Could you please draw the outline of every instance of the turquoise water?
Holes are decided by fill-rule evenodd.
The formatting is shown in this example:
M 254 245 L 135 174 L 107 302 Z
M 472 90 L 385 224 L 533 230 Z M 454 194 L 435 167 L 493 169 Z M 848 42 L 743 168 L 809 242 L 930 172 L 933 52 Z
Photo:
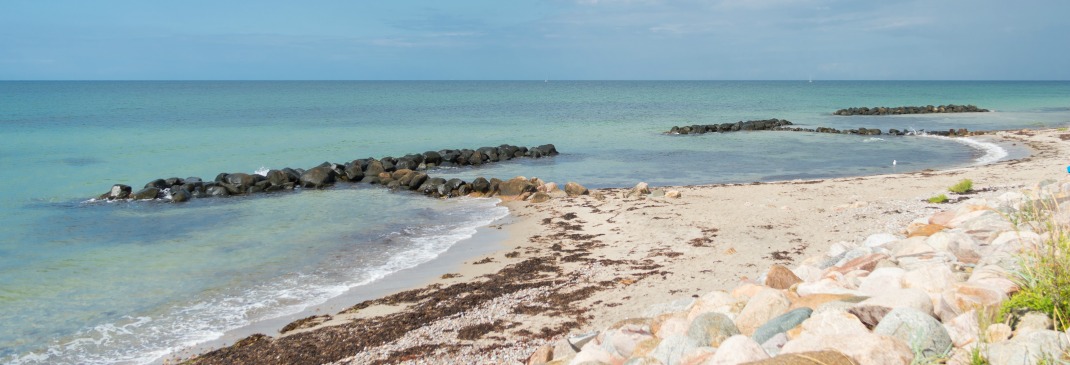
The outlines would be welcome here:
M 210 181 L 218 172 L 251 172 L 260 168 L 309 167 L 322 163 L 451 148 L 554 143 L 562 154 L 551 159 L 519 160 L 476 168 L 450 168 L 435 173 L 449 178 L 538 176 L 548 181 L 578 181 L 590 187 L 630 186 L 641 180 L 656 185 L 743 182 L 874 174 L 968 165 L 993 154 L 993 147 L 932 138 L 836 136 L 804 133 L 764 132 L 673 136 L 661 134 L 674 125 L 718 123 L 781 117 L 802 125 L 842 128 L 995 129 L 1070 125 L 1070 82 L 321 82 L 0 82 L 0 180 L 0 308 L 0 363 L 142 363 L 166 354 L 171 349 L 212 339 L 224 331 L 267 318 L 293 313 L 392 272 L 424 263 L 506 212 L 489 199 L 436 200 L 359 185 L 248 198 L 206 199 L 180 205 L 151 202 L 117 203 L 86 202 L 116 183 L 140 186 L 155 178 L 198 176 Z M 835 117 L 830 112 L 843 107 L 942 104 L 974 104 L 997 112 L 980 114 L 873 117 Z

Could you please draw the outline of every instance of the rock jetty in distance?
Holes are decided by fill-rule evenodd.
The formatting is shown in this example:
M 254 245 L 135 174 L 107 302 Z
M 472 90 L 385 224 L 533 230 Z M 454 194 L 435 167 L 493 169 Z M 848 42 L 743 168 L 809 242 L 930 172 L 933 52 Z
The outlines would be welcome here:
M 959 113 L 982 112 L 989 112 L 988 109 L 979 108 L 974 105 L 963 105 L 947 104 L 949 105 L 932 106 L 934 105 L 920 106 L 882 107 L 865 107 L 841 109 L 832 114 L 842 116 L 863 115 L 895 115 L 918 114 L 941 113 Z

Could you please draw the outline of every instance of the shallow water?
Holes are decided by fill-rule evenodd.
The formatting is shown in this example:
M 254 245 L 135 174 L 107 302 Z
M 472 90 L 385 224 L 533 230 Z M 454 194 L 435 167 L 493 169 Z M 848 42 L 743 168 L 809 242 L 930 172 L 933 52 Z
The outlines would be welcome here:
M 549 82 L 0 82 L 0 176 L 6 183 L 0 187 L 0 315 L 0 363 L 142 363 L 175 348 L 212 338 L 230 328 L 297 311 L 392 272 L 429 260 L 506 212 L 489 199 L 434 200 L 360 185 L 341 185 L 330 190 L 271 194 L 254 198 L 205 199 L 179 205 L 150 202 L 120 203 L 85 202 L 119 182 L 137 187 L 155 178 L 198 176 L 210 180 L 219 172 L 252 172 L 260 168 L 307 167 L 322 163 L 451 148 L 554 143 L 562 154 L 550 159 L 522 159 L 488 166 L 444 169 L 434 173 L 447 178 L 538 176 L 548 181 L 578 181 L 590 187 L 630 186 L 640 181 L 661 185 L 743 182 L 876 174 L 966 165 L 998 155 L 999 149 L 938 138 L 840 136 L 783 132 L 749 132 L 680 136 L 661 134 L 672 126 L 782 117 L 803 125 L 841 128 L 997 129 L 1070 125 L 1070 82 Z M 843 107 L 942 104 L 975 104 L 998 112 L 978 114 L 838 118 L 829 113 Z

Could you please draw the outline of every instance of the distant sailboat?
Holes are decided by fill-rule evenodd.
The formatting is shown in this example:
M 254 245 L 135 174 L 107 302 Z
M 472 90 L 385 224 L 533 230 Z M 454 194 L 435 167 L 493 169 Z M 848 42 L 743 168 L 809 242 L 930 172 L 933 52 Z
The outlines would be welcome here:
M 809 83 L 812 83 L 813 81 L 812 75 L 810 75 L 809 78 Z

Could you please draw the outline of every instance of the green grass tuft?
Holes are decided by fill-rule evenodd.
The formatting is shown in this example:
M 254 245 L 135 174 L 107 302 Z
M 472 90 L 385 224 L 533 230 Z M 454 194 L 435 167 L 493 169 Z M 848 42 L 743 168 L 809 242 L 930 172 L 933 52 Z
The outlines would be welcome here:
M 945 203 L 948 201 L 948 197 L 944 194 L 939 194 L 928 199 L 926 200 L 930 203 L 938 204 L 941 203 Z
M 973 182 L 969 179 L 964 179 L 956 184 L 948 188 L 949 191 L 954 193 L 961 194 L 971 191 L 973 187 Z
M 1058 203 L 1054 201 L 1050 204 L 1032 204 L 1028 215 L 1037 219 L 1029 222 L 1035 232 L 1046 232 L 1039 246 L 1025 251 L 1019 256 L 1020 268 L 1016 275 L 1020 290 L 1014 294 L 1001 306 L 999 314 L 1001 318 L 1030 311 L 1035 311 L 1047 314 L 1054 322 L 1057 330 L 1064 331 L 1070 326 L 1070 320 L 1067 316 L 1070 312 L 1070 223 L 1057 220 L 1053 213 L 1059 211 Z

